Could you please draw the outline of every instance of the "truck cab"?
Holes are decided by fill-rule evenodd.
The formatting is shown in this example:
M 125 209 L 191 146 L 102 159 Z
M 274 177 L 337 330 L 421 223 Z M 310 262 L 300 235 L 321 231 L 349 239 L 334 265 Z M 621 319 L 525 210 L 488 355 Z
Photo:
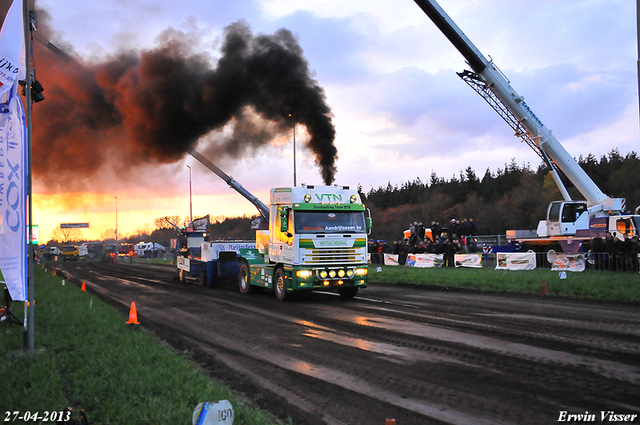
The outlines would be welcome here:
M 550 203 L 547 212 L 547 221 L 541 221 L 538 227 L 538 236 L 544 237 L 549 236 L 569 236 L 576 235 L 580 230 L 589 228 L 589 215 L 586 201 L 556 201 Z
M 298 187 L 272 188 L 271 193 L 268 247 L 265 251 L 265 261 L 263 266 L 251 264 L 251 284 L 273 288 L 280 299 L 284 299 L 288 293 L 300 290 L 327 289 L 337 290 L 343 298 L 354 297 L 359 289 L 367 286 L 367 239 L 371 226 L 370 218 L 365 217 L 366 210 L 357 191 L 345 186 L 322 186 L 305 185 Z
M 74 245 L 64 245 L 62 251 L 62 257 L 63 261 L 69 261 L 67 260 L 76 261 L 79 259 L 79 251 L 78 246 Z

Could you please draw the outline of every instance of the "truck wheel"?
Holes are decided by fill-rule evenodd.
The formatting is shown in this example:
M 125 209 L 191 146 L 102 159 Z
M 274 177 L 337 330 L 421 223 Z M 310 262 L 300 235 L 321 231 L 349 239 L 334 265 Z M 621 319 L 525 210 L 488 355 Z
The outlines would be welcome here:
M 346 288 L 341 288 L 338 290 L 339 294 L 342 299 L 350 299 L 354 298 L 357 294 L 359 288 L 357 287 L 344 287 Z
M 240 267 L 239 274 L 239 293 L 246 294 L 254 292 L 253 289 L 253 285 L 250 284 L 250 272 L 248 264 L 242 263 Z
M 285 278 L 284 270 L 281 268 L 277 268 L 274 274 L 274 289 L 276 296 L 279 301 L 285 301 L 287 297 Z

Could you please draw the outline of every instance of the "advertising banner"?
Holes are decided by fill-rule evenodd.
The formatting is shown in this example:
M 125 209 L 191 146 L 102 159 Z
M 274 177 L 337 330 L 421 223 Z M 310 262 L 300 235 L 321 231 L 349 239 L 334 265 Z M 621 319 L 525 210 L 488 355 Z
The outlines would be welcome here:
M 80 228 L 88 228 L 90 227 L 89 223 L 60 223 L 60 227 L 61 229 Z
M 454 260 L 455 264 L 455 268 L 456 267 L 482 268 L 482 254 L 455 254 Z
M 23 10 L 22 1 L 13 1 L 0 31 L 0 59 L 3 64 L 0 70 L 0 269 L 12 299 L 16 301 L 27 301 L 27 243 L 26 208 L 27 186 L 27 129 L 25 115 L 22 104 L 18 96 L 18 79 L 25 78 Z
M 536 258 L 534 252 L 518 253 L 500 253 L 500 252 L 495 254 L 497 261 L 496 270 L 532 270 L 536 268 Z
M 408 254 L 406 262 L 406 265 L 412 267 L 424 268 L 433 267 L 441 267 L 444 263 L 444 258 L 443 254 Z
M 384 265 L 388 265 L 397 266 L 399 265 L 398 254 L 390 254 L 384 253 Z
M 560 253 L 556 253 L 551 259 L 551 271 L 564 271 L 581 272 L 585 270 L 586 261 L 585 260 L 585 254 L 583 253 L 574 254 Z

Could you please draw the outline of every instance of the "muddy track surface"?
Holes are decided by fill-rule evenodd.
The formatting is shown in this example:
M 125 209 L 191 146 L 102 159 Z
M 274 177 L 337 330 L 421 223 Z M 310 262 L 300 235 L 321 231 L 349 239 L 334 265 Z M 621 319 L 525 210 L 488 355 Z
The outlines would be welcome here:
M 127 315 L 131 302 L 136 302 L 140 322 L 179 350 L 189 349 L 212 377 L 247 395 L 249 400 L 284 420 L 291 418 L 294 424 L 365 425 L 385 424 L 385 418 L 395 418 L 398 425 L 444 424 L 556 424 L 563 410 L 570 414 L 594 414 L 598 423 L 602 412 L 640 414 L 640 306 L 636 304 L 568 300 L 549 297 L 491 294 L 427 289 L 403 285 L 372 284 L 348 302 L 331 293 L 308 293 L 283 303 L 271 293 L 241 295 L 236 288 L 205 288 L 194 282 L 174 282 L 175 269 L 165 266 L 79 262 L 62 266 L 70 277 Z

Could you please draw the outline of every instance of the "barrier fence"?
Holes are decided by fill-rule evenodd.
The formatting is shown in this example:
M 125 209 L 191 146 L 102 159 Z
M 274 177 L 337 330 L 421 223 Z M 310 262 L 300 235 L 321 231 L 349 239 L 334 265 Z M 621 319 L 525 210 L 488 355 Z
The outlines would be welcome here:
M 415 254 L 409 253 L 393 254 L 373 253 L 369 254 L 369 264 L 374 265 L 384 265 L 421 268 L 442 267 L 487 268 L 495 269 L 514 270 L 547 269 L 554 271 L 574 271 L 578 272 L 587 271 L 605 270 L 617 272 L 639 273 L 640 253 L 622 253 L 618 254 L 602 253 L 580 253 L 576 254 L 528 252 L 500 252 L 493 253 L 456 254 L 453 258 L 448 258 L 443 254 Z

